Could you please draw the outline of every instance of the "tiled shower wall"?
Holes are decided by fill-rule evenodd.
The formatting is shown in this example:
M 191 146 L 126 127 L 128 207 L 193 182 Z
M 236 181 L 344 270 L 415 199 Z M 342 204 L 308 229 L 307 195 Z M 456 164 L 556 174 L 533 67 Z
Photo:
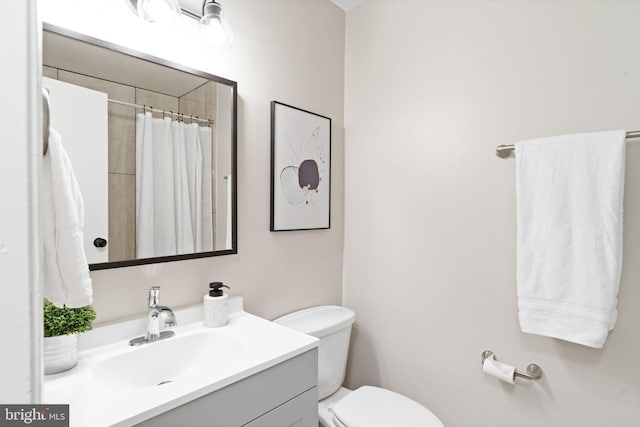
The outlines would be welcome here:
M 117 261 L 134 259 L 136 254 L 135 243 L 136 228 L 135 205 L 136 179 L 135 130 L 135 115 L 142 110 L 109 102 L 108 109 L 108 146 L 109 226 L 109 261 Z M 216 113 L 216 87 L 214 82 L 210 82 L 197 88 L 181 97 L 177 97 L 50 67 L 43 66 L 43 76 L 106 93 L 110 99 L 142 105 L 147 105 L 164 110 L 213 119 Z M 215 222 L 215 203 L 213 203 L 213 217 Z M 161 113 L 153 113 L 155 117 L 161 117 Z M 215 157 L 215 140 L 213 152 Z

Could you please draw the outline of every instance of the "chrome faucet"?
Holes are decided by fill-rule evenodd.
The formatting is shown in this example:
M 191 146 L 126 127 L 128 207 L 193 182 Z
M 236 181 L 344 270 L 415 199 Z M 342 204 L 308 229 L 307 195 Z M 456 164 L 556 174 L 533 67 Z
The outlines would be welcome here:
M 171 309 L 165 306 L 159 305 L 159 286 L 155 286 L 149 289 L 149 311 L 147 317 L 147 330 L 144 336 L 138 337 L 130 340 L 128 345 L 132 346 L 144 344 L 168 338 L 175 335 L 175 331 L 162 331 L 162 329 L 169 327 L 173 327 L 177 325 L 175 315 Z

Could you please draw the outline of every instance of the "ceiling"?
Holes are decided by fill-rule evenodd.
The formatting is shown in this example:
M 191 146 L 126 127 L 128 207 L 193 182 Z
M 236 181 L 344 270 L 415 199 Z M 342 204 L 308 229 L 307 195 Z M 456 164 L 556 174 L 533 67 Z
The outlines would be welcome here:
M 127 85 L 162 93 L 176 97 L 180 97 L 207 82 L 208 79 L 142 59 L 61 35 L 48 31 L 43 31 L 43 64 L 52 67 Z
M 329 0 L 331 1 L 346 11 L 347 11 L 360 4 L 364 2 L 366 0 Z

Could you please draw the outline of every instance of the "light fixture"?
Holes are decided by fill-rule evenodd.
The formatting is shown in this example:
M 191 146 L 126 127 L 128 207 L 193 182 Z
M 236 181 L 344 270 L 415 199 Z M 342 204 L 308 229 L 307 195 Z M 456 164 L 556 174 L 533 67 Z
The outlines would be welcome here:
M 125 0 L 133 12 L 140 18 L 148 22 L 165 23 L 170 23 L 175 21 L 178 15 L 182 14 L 186 16 L 199 21 L 199 31 L 201 40 L 205 47 L 209 49 L 213 49 L 232 44 L 233 38 L 231 27 L 225 18 L 220 4 L 214 0 L 203 0 L 202 7 L 202 17 L 188 10 L 181 8 L 177 0 Z
M 233 36 L 231 28 L 223 13 L 221 5 L 214 0 L 204 0 L 202 8 L 202 17 L 199 21 L 199 31 L 202 42 L 207 48 L 215 48 L 231 44 L 233 41 Z
M 174 23 L 181 12 L 181 8 L 177 0 L 126 0 L 130 7 L 139 18 L 147 22 L 158 23 Z

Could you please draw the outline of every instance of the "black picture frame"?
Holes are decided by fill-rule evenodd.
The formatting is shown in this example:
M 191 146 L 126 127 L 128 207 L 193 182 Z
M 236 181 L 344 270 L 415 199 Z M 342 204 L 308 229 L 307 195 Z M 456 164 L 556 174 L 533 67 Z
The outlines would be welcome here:
M 271 101 L 271 128 L 270 231 L 284 231 L 330 229 L 331 216 L 331 118 L 277 101 Z

